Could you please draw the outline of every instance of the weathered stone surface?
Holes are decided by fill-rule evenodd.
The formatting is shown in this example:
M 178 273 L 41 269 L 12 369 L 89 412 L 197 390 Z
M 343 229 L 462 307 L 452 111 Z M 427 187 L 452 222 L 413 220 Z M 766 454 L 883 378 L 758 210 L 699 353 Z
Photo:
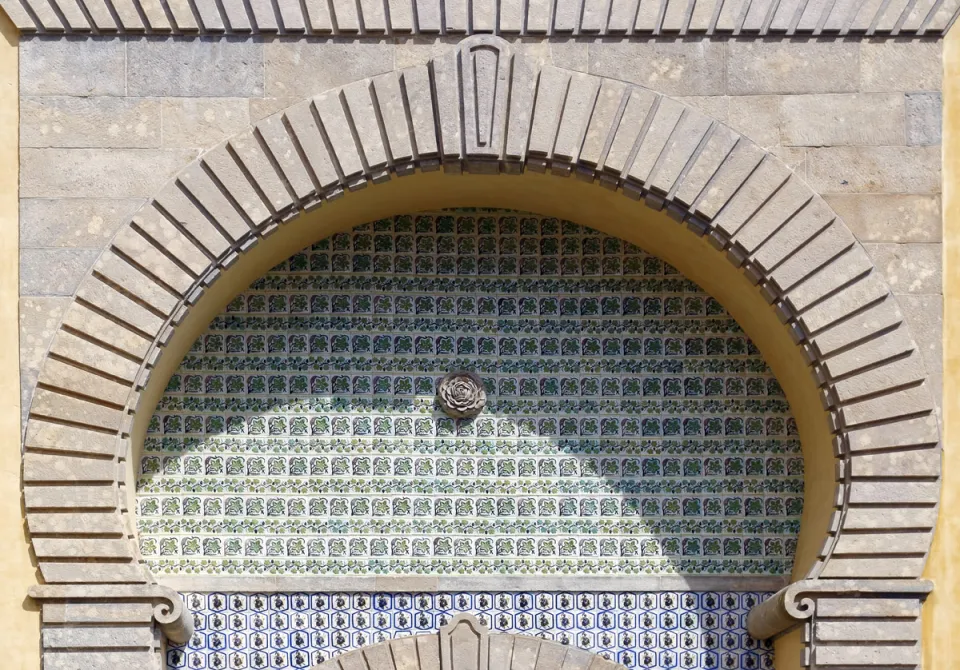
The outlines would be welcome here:
M 881 533 L 845 534 L 841 535 L 834 546 L 834 555 L 869 555 L 898 553 L 913 554 L 923 554 L 928 546 L 931 539 L 931 533 L 927 531 L 918 532 L 908 531 L 901 532 L 885 532 Z
M 627 162 L 650 111 L 658 98 L 656 95 L 645 89 L 632 88 L 612 139 L 603 164 L 605 169 L 618 175 L 629 168 Z
M 74 362 L 82 366 L 92 368 L 104 374 L 111 375 L 132 383 L 140 366 L 127 358 L 114 353 L 100 346 L 61 329 L 51 347 L 51 351 L 61 357 Z M 35 394 L 33 409 L 37 410 L 37 401 L 40 391 Z M 61 415 L 45 413 L 43 415 L 56 419 Z
M 41 247 L 79 247 L 102 248 L 114 234 L 120 225 L 126 221 L 143 201 L 134 198 L 114 199 L 86 198 L 23 198 L 20 202 L 20 248 Z
M 207 216 L 211 217 L 224 232 L 234 241 L 239 240 L 250 234 L 251 228 L 247 222 L 228 199 L 221 187 L 198 165 L 192 165 L 178 175 L 178 182 L 185 192 L 194 198 L 205 211 Z
M 19 304 L 19 321 L 21 404 L 21 422 L 25 423 L 30 404 L 30 400 L 38 377 L 40 367 L 59 326 L 63 314 L 71 303 L 67 297 L 22 297 Z
M 118 492 L 115 484 L 95 486 L 24 486 L 24 502 L 27 509 L 69 509 L 74 508 L 115 510 L 118 504 Z
M 909 243 L 940 242 L 942 236 L 941 207 L 940 197 L 935 195 L 841 194 L 825 196 L 826 202 L 837 212 L 853 233 L 861 242 L 886 242 Z
M 143 207 L 132 219 L 132 224 L 141 239 L 150 239 L 158 248 L 184 266 L 195 275 L 203 274 L 209 267 L 210 259 L 195 242 L 189 238 L 173 223 L 155 207 Z M 114 246 L 120 249 L 124 248 L 124 235 L 122 231 L 114 240 Z M 203 240 L 204 236 L 197 234 L 198 241 Z M 132 253 L 130 259 L 137 260 Z
M 311 42 L 277 40 L 264 44 L 264 62 L 266 83 L 265 95 L 269 97 L 302 99 L 334 87 L 393 70 L 394 66 L 394 52 L 391 44 L 364 41 L 334 40 L 324 43 L 322 48 Z M 310 72 L 312 76 L 304 76 L 304 72 Z
M 819 622 L 815 624 L 815 638 L 820 641 L 847 642 L 889 641 L 913 641 L 920 638 L 920 621 L 905 622 L 899 621 L 838 621 L 836 622 Z
M 272 98 L 252 98 L 246 101 L 248 105 L 248 112 L 250 123 L 254 123 L 271 115 L 284 110 L 296 104 L 300 99 L 292 97 L 288 97 Z
M 126 45 L 124 40 L 113 38 L 69 40 L 46 40 L 38 38 L 29 38 L 21 41 L 19 46 L 20 80 L 20 93 L 25 96 L 36 95 L 56 95 L 89 96 L 100 95 L 121 96 L 126 93 L 125 64 Z
M 196 151 L 155 149 L 43 149 L 29 148 L 21 151 L 20 193 L 22 197 L 53 197 L 120 198 L 145 197 L 157 191 L 160 186 L 197 155 Z
M 905 419 L 894 423 L 847 431 L 847 440 L 851 452 L 902 447 L 922 446 L 928 446 L 937 444 L 939 437 L 936 421 L 931 415 Z
M 706 195 L 704 191 L 720 167 L 737 145 L 738 137 L 733 131 L 723 126 L 715 126 L 713 130 L 693 165 L 687 172 L 675 190 L 674 199 L 678 203 L 689 206 Z
M 49 583 L 72 583 L 77 584 L 90 583 L 145 582 L 145 569 L 139 563 L 119 563 L 115 562 L 101 563 L 85 562 L 81 563 L 73 562 L 64 563 L 56 562 L 42 562 L 40 567 L 43 578 Z M 84 663 L 79 667 L 90 669 L 97 667 L 112 670 L 116 667 L 116 657 L 104 656 L 108 665 L 97 666 Z M 76 658 L 80 656 L 77 652 L 70 652 L 70 656 Z M 126 661 L 120 660 L 121 667 L 127 667 Z M 56 666 L 64 668 L 75 668 L 79 666 Z
M 913 666 L 920 663 L 919 643 L 908 646 L 844 646 L 822 645 L 815 648 L 813 659 L 818 666 L 847 666 L 851 665 L 887 667 L 892 666 Z
M 419 666 L 419 662 L 417 656 L 417 646 L 415 638 L 411 637 L 392 639 L 389 643 L 397 670 L 418 670 Z
M 927 383 L 908 387 L 887 394 L 852 402 L 841 406 L 839 413 L 843 426 L 847 428 L 875 422 L 890 421 L 907 417 L 912 415 L 925 414 L 933 411 L 933 395 L 930 387 Z
M 130 387 L 76 366 L 49 358 L 40 373 L 38 380 L 48 387 L 64 390 L 71 393 L 81 394 L 96 398 L 99 400 L 121 406 L 125 404 L 131 391 Z M 48 448 L 70 451 L 87 451 L 86 443 L 92 443 L 91 450 L 99 445 L 87 438 L 75 443 L 66 439 L 63 444 L 52 445 Z M 102 332 L 97 333 L 100 339 L 110 344 L 114 338 Z M 113 454 L 117 445 L 111 444 L 108 453 Z M 128 332 L 114 325 L 111 332 L 123 331 Z
M 91 402 L 42 388 L 38 388 L 35 393 L 31 407 L 31 413 L 41 417 L 62 420 L 96 429 L 115 431 L 119 429 L 123 417 L 120 410 Z M 86 481 L 90 480 L 105 481 L 109 469 L 115 480 L 116 474 L 111 461 L 82 461 L 60 457 L 41 457 L 37 454 L 24 456 L 24 481 Z M 27 476 L 27 467 L 30 463 L 30 477 Z M 70 470 L 74 466 L 78 467 L 74 470 Z M 95 471 L 96 476 L 91 475 Z
M 153 619 L 153 603 L 96 603 L 86 602 L 76 603 L 44 602 L 42 612 L 44 623 L 76 623 L 80 624 L 91 623 L 150 623 Z M 58 515 L 68 517 L 73 515 Z
M 672 191 L 674 186 L 711 128 L 712 122 L 709 118 L 688 108 L 681 119 L 670 138 L 657 164 L 655 172 L 648 183 L 648 187 L 656 192 L 666 194 Z
M 84 534 L 107 535 L 119 537 L 125 534 L 123 521 L 120 515 L 116 513 L 87 513 L 79 512 L 67 513 L 59 512 L 41 513 L 31 514 L 28 520 L 29 528 L 32 535 L 51 534 L 71 535 Z
M 753 171 L 743 184 L 717 214 L 713 222 L 717 229 L 731 238 L 763 207 L 764 203 L 774 196 L 790 175 L 788 170 L 777 161 L 765 160 Z M 704 211 L 706 203 L 699 203 L 697 209 Z
M 860 312 L 852 318 L 837 324 L 818 334 L 811 342 L 815 353 L 821 357 L 831 356 L 844 349 L 853 345 L 864 344 L 869 345 L 883 330 L 897 328 L 903 323 L 904 317 L 892 296 L 888 294 L 884 300 Z M 854 369 L 855 362 L 845 363 L 841 362 L 840 369 Z M 858 351 L 855 361 L 861 357 Z M 886 344 L 881 344 L 881 348 L 886 348 Z
M 75 558 L 131 558 L 132 544 L 125 539 L 81 538 L 33 538 L 32 545 L 38 557 Z
M 777 146 L 769 149 L 770 153 L 777 157 L 799 176 L 806 179 L 807 170 L 806 163 L 806 148 L 788 147 Z
M 877 267 L 884 274 L 892 292 L 896 294 L 908 293 L 921 294 L 940 293 L 942 283 L 941 262 L 942 247 L 938 244 L 871 244 L 863 245 Z
M 777 96 L 763 95 L 738 95 L 727 97 L 728 107 L 725 122 L 732 128 L 765 149 L 780 145 L 780 100 Z
M 906 121 L 907 143 L 911 145 L 928 145 L 939 144 L 941 140 L 942 112 L 942 102 L 940 93 L 906 93 Z
M 822 194 L 855 193 L 880 193 L 935 194 L 940 192 L 940 147 L 903 147 L 883 146 L 879 147 L 834 147 L 809 149 L 808 154 L 808 181 L 815 190 Z
M 195 277 L 185 271 L 162 251 L 131 227 L 120 232 L 113 242 L 113 247 L 155 278 L 181 295 L 185 294 L 188 289 L 195 281 Z
M 131 266 L 118 259 L 111 251 L 101 256 L 95 269 L 102 273 L 108 280 L 134 296 L 135 300 L 101 281 L 85 282 L 78 291 L 78 296 L 110 315 L 150 335 L 156 334 L 162 324 L 162 319 L 141 304 L 141 301 L 163 313 L 172 310 L 177 301 L 172 295 L 154 282 L 149 280 Z
M 160 130 L 161 108 L 159 101 L 150 99 L 110 97 L 43 96 L 22 98 L 20 106 L 20 142 L 22 147 L 95 147 L 148 148 L 160 146 Z
M 843 528 L 855 530 L 900 529 L 909 528 L 932 528 L 936 522 L 936 510 L 933 506 L 923 507 L 892 509 L 888 507 L 880 508 L 854 508 L 848 509 L 844 517 Z
M 928 449 L 858 455 L 850 458 L 850 469 L 853 477 L 896 477 L 900 476 L 921 477 L 937 477 L 940 472 L 940 451 L 930 448 Z
M 45 649 L 68 648 L 72 649 L 95 648 L 150 648 L 153 643 L 152 626 L 125 627 L 84 627 L 44 628 L 42 637 Z
M 904 145 L 905 104 L 903 95 L 894 93 L 868 93 L 862 94 L 803 95 L 783 96 L 780 103 L 781 139 L 782 144 L 792 146 L 896 145 Z M 744 119 L 745 124 L 750 122 L 749 117 Z
M 723 91 L 723 44 L 706 40 L 679 42 L 600 42 L 590 44 L 589 61 L 589 73 L 632 82 L 669 95 L 721 95 Z
M 24 447 L 28 449 L 38 449 L 48 451 L 72 452 L 103 456 L 112 456 L 117 454 L 120 442 L 118 436 L 93 431 L 83 428 L 45 421 L 38 419 L 31 419 L 25 432 L 24 441 Z M 53 362 L 49 360 L 45 363 L 44 370 Z
M 453 51 L 461 37 L 422 36 L 398 38 L 395 50 L 395 68 L 400 69 L 420 65 L 426 65 L 431 59 L 441 57 Z M 540 57 L 544 58 L 549 51 L 545 49 L 541 49 Z M 528 47 L 527 55 L 533 55 Z
M 870 366 L 876 365 L 885 360 L 905 355 L 916 348 L 916 344 L 905 327 L 899 325 L 891 330 L 880 335 L 859 342 L 839 353 L 830 357 L 823 361 L 823 366 L 830 378 L 835 379 Z M 854 327 L 848 332 L 855 338 L 855 330 L 861 324 L 844 322 L 836 328 L 843 328 L 849 323 Z
M 915 618 L 919 616 L 920 612 L 919 602 L 915 599 L 895 598 L 848 599 L 844 598 L 820 598 L 817 602 L 817 611 L 818 617 L 830 618 L 851 617 L 865 618 L 874 617 Z
M 769 94 L 839 93 L 857 91 L 858 85 L 859 45 L 851 42 L 828 41 L 820 42 L 752 41 L 733 41 L 728 44 L 726 71 L 727 92 L 732 95 Z
M 866 92 L 879 91 L 902 92 L 939 91 L 942 85 L 941 42 L 934 40 L 871 40 L 860 43 L 860 54 L 861 90 Z
M 943 298 L 939 295 L 899 295 L 898 301 L 923 356 L 924 363 L 928 372 L 938 373 L 943 371 L 943 345 L 942 341 L 943 319 Z
M 810 189 L 797 175 L 792 175 L 776 192 L 766 200 L 755 214 L 734 233 L 733 241 L 739 248 L 752 253 L 804 207 L 809 204 L 811 197 Z
M 776 283 L 780 288 L 784 288 L 782 281 L 788 282 L 792 279 L 803 279 L 800 284 L 791 289 L 786 299 L 795 310 L 802 311 L 821 299 L 871 270 L 871 263 L 865 252 L 856 245 L 829 262 L 826 266 L 812 274 L 810 268 L 818 268 L 824 259 L 804 254 L 807 249 L 816 249 L 819 238 L 779 266 L 771 276 L 771 281 Z M 802 263 L 795 265 L 791 262 L 797 257 L 805 259 L 809 264 L 804 268 Z
M 694 96 L 678 95 L 680 96 L 673 96 L 675 100 L 691 107 L 701 112 L 714 120 L 724 123 L 728 123 L 728 114 L 730 97 L 717 95 Z
M 94 338 L 116 349 L 135 357 L 142 358 L 146 355 L 151 344 L 150 340 L 137 333 L 122 326 L 79 303 L 74 303 L 64 316 L 63 324 L 79 332 Z M 116 404 L 123 404 L 122 400 Z
M 736 145 L 727 157 L 721 164 L 700 196 L 695 206 L 695 210 L 699 215 L 709 218 L 715 217 L 737 192 L 765 157 L 763 151 L 751 143 L 741 140 Z
M 26 296 L 66 296 L 73 295 L 81 281 L 99 255 L 99 249 L 62 248 L 64 249 L 22 249 L 20 253 L 20 294 Z
M 208 148 L 245 129 L 251 122 L 251 108 L 256 99 L 248 100 L 241 98 L 167 98 L 162 100 L 162 147 Z
M 923 558 L 867 558 L 861 557 L 839 558 L 829 560 L 821 574 L 821 578 L 855 578 L 859 579 L 882 578 L 918 578 L 923 570 Z M 841 664 L 847 665 L 849 662 Z
M 263 44 L 257 41 L 247 40 L 202 38 L 189 40 L 174 40 L 146 38 L 127 42 L 127 94 L 133 96 L 201 97 L 262 96 L 264 91 L 263 70 Z
M 666 98 L 661 100 L 644 136 L 636 150 L 632 163 L 627 166 L 627 177 L 642 183 L 646 183 L 670 136 L 676 127 L 684 110 L 683 106 L 675 101 Z
M 939 491 L 939 482 L 914 482 L 910 481 L 878 482 L 858 482 L 851 490 L 850 504 L 894 504 L 898 503 L 917 504 L 932 504 L 936 502 Z
M 117 465 L 115 461 L 107 459 L 75 458 L 58 455 L 26 453 L 23 460 L 24 482 L 107 482 L 116 481 Z M 100 412 L 103 408 L 97 409 L 89 403 L 85 403 L 92 412 Z M 38 396 L 42 393 L 53 398 L 54 394 L 38 390 Z M 76 399 L 70 399 L 63 402 L 83 403 Z

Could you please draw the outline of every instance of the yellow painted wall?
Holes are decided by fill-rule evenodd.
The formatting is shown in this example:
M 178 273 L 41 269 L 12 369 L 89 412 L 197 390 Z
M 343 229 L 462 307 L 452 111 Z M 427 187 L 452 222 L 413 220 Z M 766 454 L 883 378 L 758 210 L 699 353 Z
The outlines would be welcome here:
M 40 667 L 39 610 L 26 596 L 28 587 L 37 582 L 37 574 L 31 560 L 25 525 L 21 493 L 20 410 L 18 324 L 18 243 L 18 118 L 18 37 L 16 29 L 6 16 L 0 11 L 0 396 L 3 400 L 0 410 L 0 501 L 0 585 L 0 638 L 3 650 L 3 665 L 10 668 L 35 670 Z
M 960 546 L 960 457 L 955 452 L 954 438 L 960 437 L 960 188 L 960 42 L 960 29 L 955 25 L 945 38 L 943 55 L 944 61 L 943 92 L 943 252 L 944 336 L 943 415 L 943 464 L 940 512 L 932 549 L 926 568 L 925 577 L 934 581 L 934 589 L 923 608 L 923 656 L 925 669 L 960 668 L 960 637 L 956 634 L 960 625 L 960 569 L 956 552 Z

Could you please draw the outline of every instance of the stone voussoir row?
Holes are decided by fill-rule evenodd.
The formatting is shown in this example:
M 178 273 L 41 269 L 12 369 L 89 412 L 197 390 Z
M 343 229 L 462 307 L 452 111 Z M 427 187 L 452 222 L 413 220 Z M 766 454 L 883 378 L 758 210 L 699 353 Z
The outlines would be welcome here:
M 366 646 L 343 653 L 314 666 L 312 670 L 488 670 L 493 668 L 510 670 L 625 670 L 625 666 L 578 648 L 528 635 L 493 633 L 476 617 L 466 614 L 457 614 L 435 634 L 426 634 L 403 637 Z
M 20 31 L 53 34 L 151 33 L 156 34 L 313 34 L 317 35 L 452 34 L 496 33 L 506 35 L 742 35 L 863 35 L 916 36 L 945 34 L 956 17 L 960 0 L 924 0 L 891 2 L 842 0 L 830 3 L 782 0 L 561 0 L 551 3 L 516 0 L 405 0 L 363 0 L 359 2 L 306 0 L 299 3 L 282 0 L 253 0 L 226 2 L 207 0 L 160 2 L 156 0 L 0 0 L 0 4 Z
M 506 41 L 489 35 L 464 39 L 456 52 L 433 62 L 350 84 L 294 105 L 210 151 L 187 167 L 123 227 L 80 287 L 43 364 L 25 435 L 24 487 L 28 521 L 43 578 L 49 583 L 152 582 L 140 561 L 124 500 L 128 439 L 139 393 L 177 325 L 208 287 L 245 252 L 293 218 L 349 191 L 419 171 L 517 174 L 527 169 L 596 183 L 661 211 L 709 242 L 746 273 L 776 310 L 807 358 L 834 427 L 837 464 L 836 511 L 820 557 L 808 578 L 918 578 L 930 543 L 939 489 L 939 435 L 923 365 L 894 297 L 853 236 L 820 197 L 782 163 L 730 129 L 669 98 L 622 82 L 539 65 L 512 53 Z

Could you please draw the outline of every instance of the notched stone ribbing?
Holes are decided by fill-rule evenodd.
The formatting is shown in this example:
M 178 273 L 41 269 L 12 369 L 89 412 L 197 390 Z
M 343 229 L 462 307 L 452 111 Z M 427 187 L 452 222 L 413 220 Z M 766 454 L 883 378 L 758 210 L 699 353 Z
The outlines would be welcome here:
M 910 36 L 941 35 L 953 21 L 958 8 L 955 0 L 883 3 L 877 0 L 857 4 L 844 0 L 831 4 L 823 0 L 813 1 L 801 6 L 797 0 L 766 0 L 748 1 L 688 0 L 587 0 L 580 5 L 572 0 L 534 1 L 505 0 L 497 5 L 490 0 L 477 0 L 470 5 L 463 0 L 389 0 L 389 10 L 374 0 L 324 2 L 308 0 L 302 3 L 228 0 L 223 2 L 172 0 L 164 5 L 157 0 L 140 0 L 141 12 L 127 0 L 85 3 L 86 13 L 75 0 L 60 0 L 57 11 L 45 0 L 3 0 L 1 5 L 21 32 L 55 35 L 89 35 L 95 33 L 139 33 L 147 31 L 163 35 L 230 34 L 250 35 L 301 34 L 356 36 L 362 31 L 373 36 L 387 33 L 424 35 L 498 32 L 507 35 L 630 35 L 645 36 L 686 34 L 699 35 L 775 35 L 868 34 Z M 416 6 L 414 22 L 412 4 Z

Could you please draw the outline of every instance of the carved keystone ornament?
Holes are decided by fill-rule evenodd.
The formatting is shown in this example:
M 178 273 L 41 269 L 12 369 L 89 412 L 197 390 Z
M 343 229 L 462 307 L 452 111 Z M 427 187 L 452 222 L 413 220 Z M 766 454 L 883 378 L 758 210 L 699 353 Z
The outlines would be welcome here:
M 472 418 L 481 413 L 486 403 L 486 396 L 483 383 L 479 376 L 474 373 L 466 371 L 456 371 L 448 374 L 439 382 L 437 397 L 441 409 L 448 415 L 455 418 Z

